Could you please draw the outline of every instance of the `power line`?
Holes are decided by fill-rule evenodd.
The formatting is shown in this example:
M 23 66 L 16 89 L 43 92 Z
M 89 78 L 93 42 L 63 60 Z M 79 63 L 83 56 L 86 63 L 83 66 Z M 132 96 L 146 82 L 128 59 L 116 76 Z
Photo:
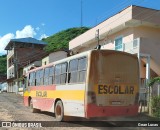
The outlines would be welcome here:
M 144 19 L 139 20 L 142 21 L 143 21 L 151 18 L 155 15 L 160 13 L 160 10 L 155 10 L 154 12 L 150 14 L 146 17 L 143 17 L 145 18 L 141 17 Z M 151 10 L 147 9 L 142 11 L 141 12 L 133 16 L 136 17 L 142 14 L 143 15 L 145 13 L 149 13 L 150 11 Z M 135 24 L 132 25 L 135 26 L 136 26 L 136 22 Z M 107 36 L 106 37 L 108 37 L 108 33 Z M 103 39 L 107 40 L 105 38 Z M 135 8 L 136 8 L 136 7 L 135 6 Z M 156 12 L 155 13 L 155 11 L 156 11 Z M 109 32 L 110 32 L 110 31 L 109 30 Z
M 136 6 L 134 7 L 123 15 L 119 17 L 115 20 L 100 28 L 99 30 L 101 30 L 107 26 L 115 22 L 120 19 L 120 18 L 124 16 L 130 12 L 135 8 L 136 8 Z M 139 13 L 133 16 L 135 16 L 135 17 L 143 13 L 148 11 L 149 10 L 144 10 Z M 107 34 L 104 39 L 106 40 L 106 36 L 107 38 L 112 29 L 110 28 L 108 33 Z M 144 2 L 144 0 L 141 0 L 141 1 L 136 4 L 138 4 Z
M 98 24 L 98 20 L 101 18 L 101 19 L 106 17 L 106 15 L 111 14 L 115 11 L 117 11 L 115 9 L 119 7 L 122 7 L 127 4 L 127 5 L 133 0 L 128 0 L 124 1 L 113 8 L 105 12 L 103 16 L 98 16 L 100 17 L 96 18 L 96 26 Z
M 119 17 L 115 20 L 111 22 L 106 25 L 104 25 L 104 26 L 100 28 L 100 30 L 111 24 L 115 22 L 130 12 L 135 8 L 136 8 L 136 6 L 134 7 L 124 14 Z M 140 2 L 137 3 L 141 3 L 145 1 L 143 0 L 140 1 Z

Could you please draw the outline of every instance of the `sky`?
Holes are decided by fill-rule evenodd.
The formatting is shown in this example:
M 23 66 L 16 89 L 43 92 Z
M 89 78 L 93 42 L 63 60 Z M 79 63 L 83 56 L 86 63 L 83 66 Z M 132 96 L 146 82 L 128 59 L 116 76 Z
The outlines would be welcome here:
M 160 10 L 160 0 L 0 0 L 0 55 L 6 54 L 5 47 L 11 39 L 19 38 L 32 37 L 40 40 L 56 33 L 63 30 L 74 27 L 79 27 L 83 26 L 92 27 L 96 26 L 99 23 L 112 16 L 130 5 L 137 5 L 141 6 Z M 81 4 L 82 6 L 82 16 L 81 13 Z

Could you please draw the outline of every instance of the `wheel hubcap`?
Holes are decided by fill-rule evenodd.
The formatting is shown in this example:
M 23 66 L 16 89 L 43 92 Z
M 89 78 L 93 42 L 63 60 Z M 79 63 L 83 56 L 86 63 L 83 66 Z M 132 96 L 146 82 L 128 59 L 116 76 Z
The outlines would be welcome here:
M 56 109 L 57 116 L 61 116 L 61 107 L 58 105 Z

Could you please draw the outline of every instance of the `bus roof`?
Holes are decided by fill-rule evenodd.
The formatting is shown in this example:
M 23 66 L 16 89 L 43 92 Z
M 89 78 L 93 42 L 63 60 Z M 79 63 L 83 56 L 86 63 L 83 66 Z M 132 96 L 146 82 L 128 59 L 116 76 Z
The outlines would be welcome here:
M 43 69 L 43 68 L 52 66 L 56 64 L 62 63 L 67 61 L 70 60 L 80 57 L 87 56 L 93 51 L 105 51 L 117 53 L 122 53 L 126 55 L 128 55 L 134 57 L 136 57 L 132 54 L 120 51 L 110 50 L 90 50 L 88 51 L 77 54 L 74 55 L 60 60 L 53 62 L 43 66 L 33 69 L 29 71 L 28 72 L 28 73 L 38 70 Z

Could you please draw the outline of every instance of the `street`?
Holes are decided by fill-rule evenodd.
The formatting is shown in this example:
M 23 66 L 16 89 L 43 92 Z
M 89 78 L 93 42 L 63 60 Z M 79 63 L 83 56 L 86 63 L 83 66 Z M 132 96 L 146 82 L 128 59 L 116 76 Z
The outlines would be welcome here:
M 135 129 L 139 130 L 140 129 L 144 130 L 153 129 L 158 130 L 160 126 L 158 127 L 137 127 L 138 125 L 135 127 L 129 127 L 132 126 L 132 122 L 130 121 L 149 121 L 147 122 L 154 121 L 158 121 L 158 119 L 149 117 L 144 115 L 139 115 L 136 117 L 128 117 L 122 118 L 118 117 L 114 118 L 104 118 L 98 121 L 96 119 L 90 123 L 89 120 L 85 120 L 82 124 L 82 119 L 80 118 L 73 118 L 77 121 L 75 122 L 60 122 L 60 123 L 55 121 L 55 118 L 53 113 L 46 112 L 32 113 L 30 108 L 23 105 L 23 97 L 14 93 L 0 93 L 0 121 L 4 122 L 5 121 L 23 122 L 23 124 L 27 122 L 27 123 L 32 121 L 33 122 L 38 123 L 42 122 L 42 127 L 44 126 L 46 127 L 40 129 L 53 129 L 53 127 L 56 129 L 71 129 L 69 128 L 76 129 L 82 129 L 80 128 L 87 129 L 115 129 L 119 128 L 123 130 L 124 128 L 125 127 L 116 127 L 118 124 L 118 126 L 124 123 L 126 126 L 130 126 L 126 128 L 125 129 L 132 130 L 130 129 Z M 17 130 L 21 129 L 23 128 L 14 128 Z M 48 124 L 51 127 L 47 127 Z M 141 125 L 141 122 L 138 124 Z M 5 128 L 4 128 L 5 130 L 7 129 Z M 110 127 L 105 127 L 108 126 Z M 31 128 L 26 128 L 29 129 Z

